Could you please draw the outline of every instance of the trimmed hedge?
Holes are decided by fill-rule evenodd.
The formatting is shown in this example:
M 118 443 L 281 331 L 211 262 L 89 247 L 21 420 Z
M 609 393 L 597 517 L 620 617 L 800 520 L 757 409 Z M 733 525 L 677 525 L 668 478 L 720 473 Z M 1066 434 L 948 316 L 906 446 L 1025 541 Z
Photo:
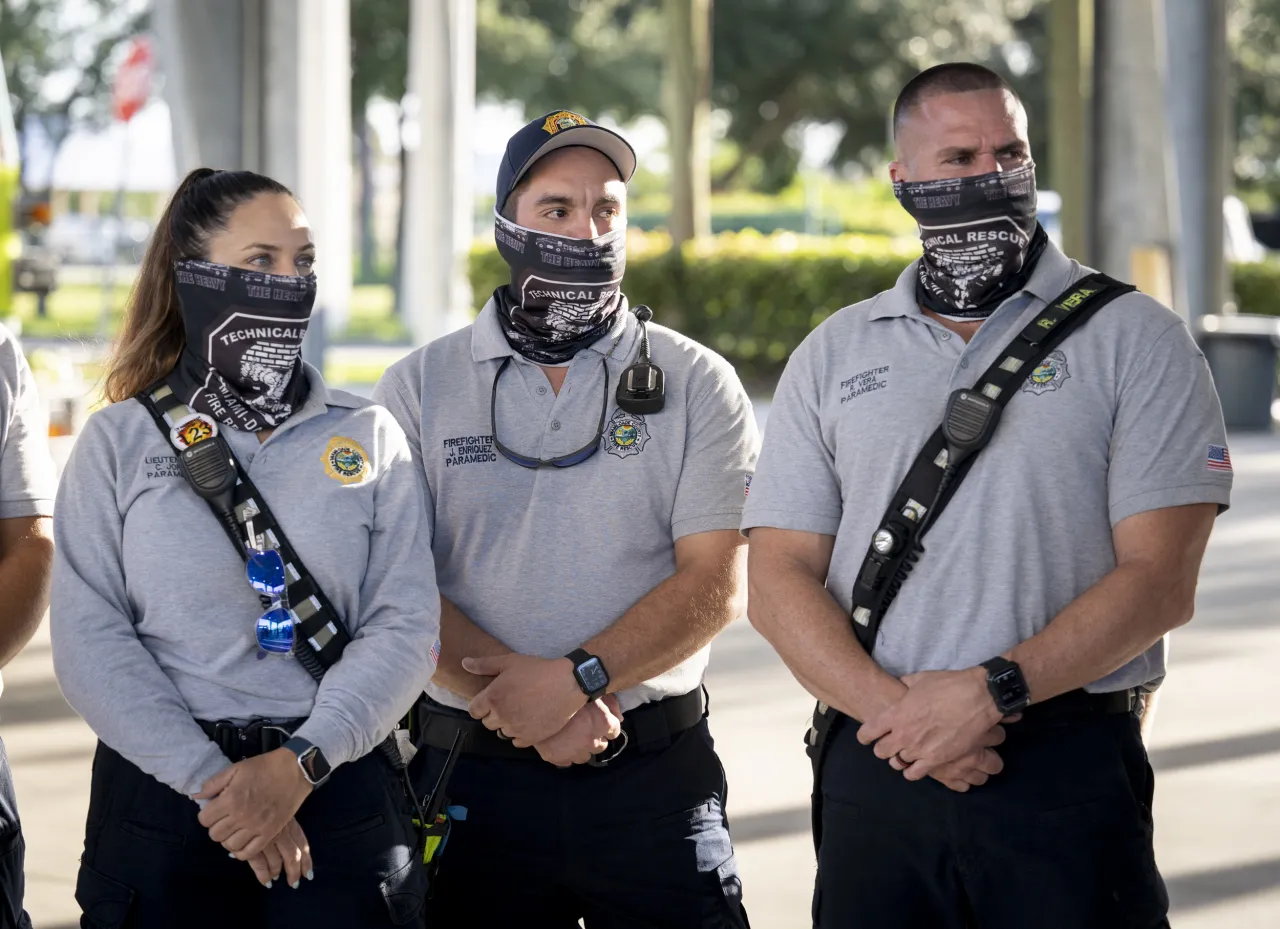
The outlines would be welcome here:
M 766 236 L 751 231 L 721 235 L 689 244 L 679 253 L 672 253 L 664 234 L 632 234 L 629 240 L 625 290 L 632 303 L 652 306 L 657 320 L 720 352 L 735 365 L 744 380 L 757 381 L 776 377 L 791 352 L 810 331 L 834 311 L 892 287 L 904 266 L 920 254 L 918 239 L 862 236 L 806 237 L 784 232 Z M 1239 312 L 1280 315 L 1280 260 L 1234 267 L 1234 284 Z M 493 246 L 477 246 L 471 254 L 470 275 L 478 309 L 508 277 L 508 269 Z
M 1271 259 L 1267 261 L 1234 265 L 1232 271 L 1232 286 L 1239 313 L 1245 313 L 1280 316 L 1280 260 Z

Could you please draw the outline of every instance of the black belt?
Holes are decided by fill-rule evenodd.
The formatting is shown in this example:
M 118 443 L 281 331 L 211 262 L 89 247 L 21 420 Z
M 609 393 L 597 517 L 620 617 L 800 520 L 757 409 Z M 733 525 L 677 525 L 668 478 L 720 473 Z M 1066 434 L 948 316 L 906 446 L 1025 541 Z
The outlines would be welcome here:
M 706 716 L 708 704 L 704 689 L 700 687 L 686 694 L 645 704 L 626 713 L 623 718 L 622 735 L 612 743 L 611 747 L 587 764 L 598 767 L 606 765 L 629 748 L 633 752 L 645 753 L 659 751 L 671 745 L 677 736 L 696 725 Z M 460 731 L 465 737 L 462 753 L 512 759 L 535 761 L 542 760 L 534 748 L 518 748 L 462 711 L 445 706 L 424 695 L 419 703 L 420 725 L 419 745 L 446 750 L 451 749 Z
M 211 721 L 196 720 L 199 725 L 230 761 L 235 762 L 269 752 L 281 747 L 306 720 L 299 719 L 276 722 L 268 720 L 257 719 L 242 727 L 227 721 Z
M 1033 703 L 1022 711 L 1022 724 L 1046 724 L 1079 719 L 1083 717 L 1106 715 L 1121 715 L 1131 713 L 1139 704 L 1141 699 L 1136 690 L 1130 689 L 1104 693 L 1090 693 L 1080 688 L 1039 703 Z

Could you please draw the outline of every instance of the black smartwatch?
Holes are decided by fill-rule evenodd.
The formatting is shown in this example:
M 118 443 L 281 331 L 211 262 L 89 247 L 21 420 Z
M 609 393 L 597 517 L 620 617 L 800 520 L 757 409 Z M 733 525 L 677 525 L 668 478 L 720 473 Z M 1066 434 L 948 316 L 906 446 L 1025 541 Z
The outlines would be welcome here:
M 583 649 L 579 648 L 572 651 L 566 656 L 574 665 L 573 676 L 590 702 L 598 699 L 607 693 L 610 682 L 610 677 L 601 660 Z
M 998 656 L 983 663 L 982 667 L 986 670 L 988 689 L 998 709 L 1004 717 L 1020 712 L 1030 704 L 1030 694 L 1019 664 Z
M 329 778 L 332 768 L 320 749 L 308 740 L 295 736 L 283 743 L 282 747 L 288 749 L 294 753 L 305 778 L 314 787 L 319 787 Z

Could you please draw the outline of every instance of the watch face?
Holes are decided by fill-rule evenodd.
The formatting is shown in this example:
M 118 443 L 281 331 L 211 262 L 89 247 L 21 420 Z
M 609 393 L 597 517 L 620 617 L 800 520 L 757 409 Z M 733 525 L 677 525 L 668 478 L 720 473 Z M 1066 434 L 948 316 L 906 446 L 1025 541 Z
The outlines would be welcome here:
M 577 670 L 582 682 L 589 691 L 594 693 L 608 687 L 609 679 L 600 660 L 593 657 L 578 666 Z
M 1000 693 L 1002 706 L 1009 706 L 1016 705 L 1026 698 L 1027 694 L 1026 688 L 1022 681 L 1020 672 L 1015 668 L 1007 668 L 993 675 L 990 680 Z
M 318 782 L 328 776 L 331 770 L 327 761 L 317 747 L 313 747 L 303 754 L 299 759 L 312 783 Z

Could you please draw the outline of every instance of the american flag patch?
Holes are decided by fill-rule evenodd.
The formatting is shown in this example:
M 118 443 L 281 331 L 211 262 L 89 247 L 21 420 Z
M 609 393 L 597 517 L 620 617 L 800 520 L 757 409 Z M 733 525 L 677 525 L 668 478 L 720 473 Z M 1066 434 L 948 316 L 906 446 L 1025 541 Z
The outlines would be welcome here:
M 744 482 L 744 496 L 749 496 L 749 492 L 752 480 L 753 475 L 749 473 L 745 475 Z
M 1229 452 L 1227 446 L 1213 445 L 1208 445 L 1207 462 L 1207 469 L 1215 471 L 1233 472 Z
M 430 648 L 430 657 L 434 665 L 439 663 L 441 649 L 441 643 L 439 639 L 437 639 Z

